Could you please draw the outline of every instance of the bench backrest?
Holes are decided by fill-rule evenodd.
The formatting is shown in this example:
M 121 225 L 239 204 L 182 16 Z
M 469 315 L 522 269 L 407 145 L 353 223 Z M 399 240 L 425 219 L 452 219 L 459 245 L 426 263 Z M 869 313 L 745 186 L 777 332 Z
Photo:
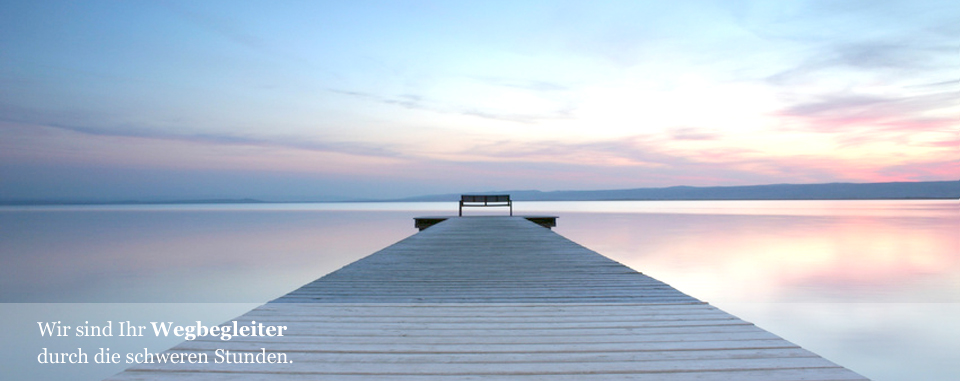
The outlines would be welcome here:
M 509 195 L 461 195 L 461 202 L 473 202 L 477 203 L 498 202 L 507 202 L 511 201 Z

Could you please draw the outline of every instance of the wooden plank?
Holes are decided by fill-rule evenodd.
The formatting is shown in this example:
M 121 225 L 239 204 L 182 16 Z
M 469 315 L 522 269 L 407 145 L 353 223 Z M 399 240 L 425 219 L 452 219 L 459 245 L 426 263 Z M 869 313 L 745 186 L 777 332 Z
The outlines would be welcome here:
M 521 218 L 503 217 L 468 217 L 450 219 L 302 287 L 275 301 L 282 302 L 403 302 L 411 303 L 532 302 L 649 302 L 698 302 L 692 298 L 654 279 L 633 270 Z
M 835 364 L 755 326 L 570 241 L 521 217 L 452 217 L 234 319 L 243 325 L 250 321 L 288 327 L 284 337 L 235 337 L 228 341 L 205 336 L 181 343 L 165 353 L 204 354 L 213 359 L 218 348 L 238 354 L 283 353 L 292 363 L 272 364 L 139 364 L 109 379 L 114 380 L 479 380 L 864 380 L 862 376 Z
M 276 372 L 294 372 L 327 375 L 361 374 L 368 375 L 428 374 L 469 375 L 521 375 L 528 374 L 549 375 L 603 373 L 613 374 L 662 373 L 683 371 L 712 372 L 723 372 L 733 370 L 764 369 L 823 369 L 836 368 L 835 364 L 818 357 L 782 357 L 778 358 L 694 359 L 670 360 L 620 361 L 604 361 L 599 369 L 594 361 L 518 362 L 501 363 L 493 362 L 465 363 L 452 363 L 439 358 L 440 361 L 418 363 L 378 362 L 374 366 L 369 362 L 309 362 L 310 370 L 306 372 L 301 371 L 303 362 L 273 365 L 269 369 Z M 263 369 L 263 365 L 253 364 L 212 364 L 205 369 L 215 372 L 228 372 Z M 191 364 L 167 364 L 141 367 L 141 371 L 157 370 L 164 371 L 189 370 L 196 367 Z
M 814 381 L 821 380 L 840 381 L 865 379 L 855 374 L 838 372 L 836 368 L 806 369 L 760 369 L 723 371 L 720 376 L 714 376 L 717 372 L 703 371 L 656 373 L 615 374 L 606 373 L 566 374 L 553 374 L 547 375 L 531 374 L 439 375 L 421 373 L 413 375 L 391 375 L 345 374 L 323 375 L 305 373 L 245 372 L 147 372 L 131 371 L 124 374 L 122 380 L 129 381 L 142 381 L 162 379 L 167 380 L 190 381 L 210 380 L 214 381 L 225 380 L 284 380 L 295 381 L 310 380 L 365 381 L 373 380 L 384 381 L 505 381 L 513 380 L 534 381 L 693 381 L 713 380 L 762 381 Z

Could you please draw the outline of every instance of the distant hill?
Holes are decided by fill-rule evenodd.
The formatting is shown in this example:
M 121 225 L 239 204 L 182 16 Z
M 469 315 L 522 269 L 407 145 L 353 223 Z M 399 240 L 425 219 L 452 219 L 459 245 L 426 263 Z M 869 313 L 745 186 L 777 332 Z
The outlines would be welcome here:
M 532 190 L 481 192 L 473 192 L 479 194 L 510 194 L 512 199 L 519 201 L 576 201 L 599 200 L 851 200 L 874 199 L 960 199 L 960 181 L 940 181 L 934 182 L 847 183 L 805 184 L 786 184 L 743 186 L 703 187 L 681 186 L 659 188 L 644 188 L 613 190 L 571 191 L 558 191 L 544 192 Z M 391 201 L 458 201 L 461 194 L 442 194 L 407 198 Z
M 267 201 L 247 198 L 241 199 L 186 199 L 136 200 L 137 199 L 125 200 L 91 199 L 22 199 L 0 200 L 0 205 L 157 205 L 180 204 L 236 204 L 267 203 Z
M 580 201 L 603 200 L 853 200 L 876 199 L 960 199 L 960 181 L 941 181 L 937 182 L 845 183 L 811 184 L 789 184 L 713 187 L 680 186 L 660 188 L 644 188 L 613 190 L 569 191 L 554 191 L 546 192 L 531 190 L 466 192 L 462 194 L 510 194 L 513 200 L 522 201 Z M 224 204 L 294 202 L 389 202 L 458 201 L 462 193 L 419 196 L 399 199 L 353 199 L 337 197 L 304 197 L 297 201 L 285 201 L 254 199 L 174 199 L 152 200 L 100 200 L 56 199 L 0 200 L 0 205 L 101 205 L 124 204 Z

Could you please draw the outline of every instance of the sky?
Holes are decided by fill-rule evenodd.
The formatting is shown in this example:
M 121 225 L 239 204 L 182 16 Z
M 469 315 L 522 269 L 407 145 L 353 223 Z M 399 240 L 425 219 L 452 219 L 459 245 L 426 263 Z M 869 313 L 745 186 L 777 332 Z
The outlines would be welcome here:
M 836 182 L 935 181 L 960 179 L 960 2 L 954 1 L 292 1 L 0 1 L 0 200 L 47 199 L 147 200 L 156 199 L 251 198 L 279 201 L 354 198 L 395 198 L 428 194 L 505 190 L 575 190 Z

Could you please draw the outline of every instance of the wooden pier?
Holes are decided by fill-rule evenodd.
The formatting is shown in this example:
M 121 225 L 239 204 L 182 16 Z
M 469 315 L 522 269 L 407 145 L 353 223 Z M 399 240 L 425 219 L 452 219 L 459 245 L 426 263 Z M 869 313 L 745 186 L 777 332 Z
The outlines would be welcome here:
M 167 353 L 208 353 L 211 360 L 205 364 L 139 364 L 108 380 L 619 380 L 866 380 L 862 376 L 662 283 L 581 246 L 523 217 L 483 217 L 449 217 L 395 244 L 325 276 L 233 320 L 287 326 L 285 337 L 235 337 L 229 341 L 206 337 L 180 343 Z M 213 361 L 217 348 L 239 353 L 285 353 L 291 363 L 218 364 Z

